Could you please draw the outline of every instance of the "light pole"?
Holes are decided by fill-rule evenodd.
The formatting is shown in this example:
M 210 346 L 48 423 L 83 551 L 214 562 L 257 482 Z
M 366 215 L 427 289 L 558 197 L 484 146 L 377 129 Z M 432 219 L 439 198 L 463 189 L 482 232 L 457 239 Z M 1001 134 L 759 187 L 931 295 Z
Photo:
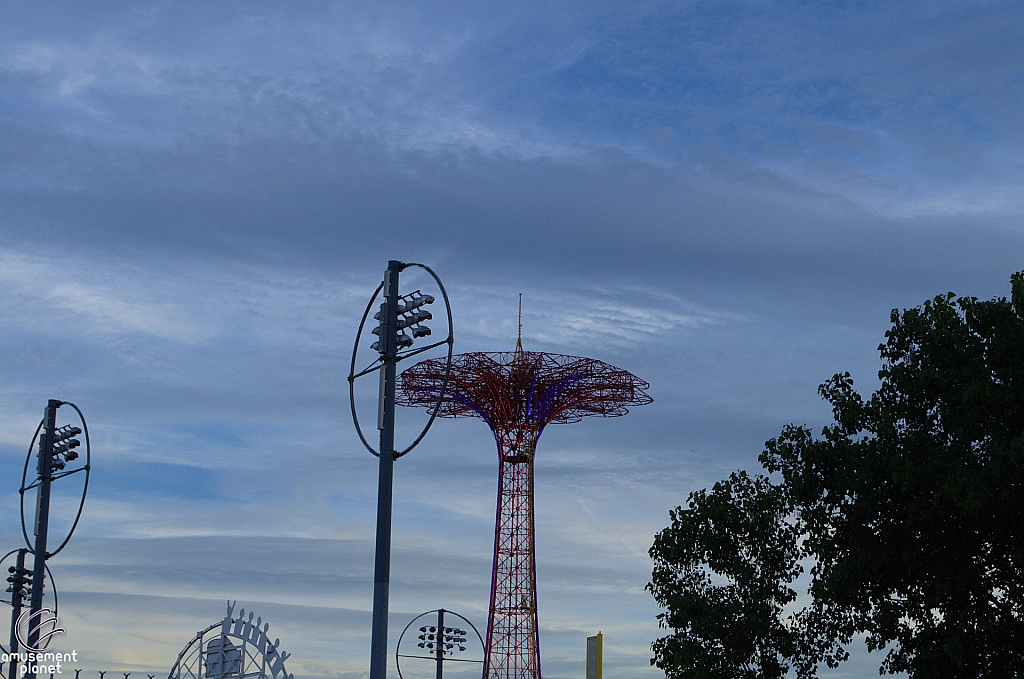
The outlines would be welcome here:
M 91 465 L 91 451 L 87 426 L 80 410 L 72 403 L 49 399 L 43 417 L 30 446 L 24 469 L 20 492 L 23 535 L 34 559 L 29 597 L 28 635 L 24 642 L 26 652 L 38 652 L 43 650 L 38 646 L 45 622 L 57 623 L 56 617 L 44 620 L 42 615 L 49 609 L 43 609 L 44 584 L 47 571 L 47 560 L 61 551 L 70 539 L 79 522 L 88 488 Z M 82 495 L 75 519 L 67 535 L 55 550 L 47 552 L 51 487 L 53 481 L 85 471 Z M 25 493 L 33 488 L 37 489 L 33 530 L 34 541 L 29 538 L 25 518 Z M 69 425 L 57 427 L 57 410 L 66 404 L 76 411 L 81 427 Z M 28 485 L 28 469 L 32 454 L 32 447 L 38 438 L 38 448 L 35 481 Z M 84 433 L 86 454 L 84 465 L 77 450 L 81 444 L 77 437 Z M 35 679 L 34 665 L 30 665 L 25 678 Z M 20 568 L 24 570 L 23 554 L 19 553 Z
M 465 617 L 455 612 L 441 608 L 420 614 L 408 623 L 400 636 L 395 655 L 399 676 L 403 676 L 400 658 L 431 660 L 435 663 L 435 679 L 443 679 L 443 662 L 483 663 L 482 659 L 470 659 L 459 657 L 449 657 L 466 651 L 467 630 L 456 627 L 445 626 L 446 613 L 450 624 L 451 619 L 457 618 L 468 625 L 475 633 L 482 653 L 484 645 L 483 639 L 476 627 Z M 414 653 L 402 653 L 401 644 L 404 636 L 417 621 L 433 613 L 437 614 L 437 623 L 420 626 L 417 647 L 430 655 L 421 655 Z
M 399 361 L 444 344 L 448 345 L 447 365 L 450 371 L 453 343 L 451 311 L 448 297 L 441 281 L 431 269 L 424 265 L 390 260 L 382 281 L 368 304 L 358 329 L 348 378 L 352 416 L 359 437 L 368 450 L 379 458 L 377 516 L 371 640 L 370 679 L 385 679 L 387 667 L 387 649 L 393 478 L 394 461 L 418 445 L 435 419 L 437 408 L 433 410 L 427 423 L 412 444 L 400 452 L 395 449 L 395 420 L 396 366 Z M 416 292 L 400 295 L 399 280 L 401 272 L 410 267 L 422 268 L 432 276 L 442 294 L 446 307 L 449 333 L 447 339 L 412 350 L 415 339 L 430 336 L 431 330 L 423 322 L 432 319 L 431 313 L 422 307 L 434 303 L 434 297 Z M 379 431 L 379 446 L 375 451 L 366 440 L 360 427 L 355 405 L 354 386 L 355 379 L 379 370 L 377 427 Z M 374 318 L 379 323 L 372 333 L 379 338 L 370 346 L 379 356 L 368 368 L 356 373 L 356 363 L 362 330 L 374 302 L 382 292 L 383 299 Z M 438 401 L 438 407 L 443 399 L 443 392 Z
M 380 387 L 378 410 L 379 445 L 378 494 L 371 647 L 370 679 L 384 679 L 386 673 L 387 633 L 389 596 L 394 450 L 394 418 L 397 354 L 399 347 L 398 320 L 399 276 L 404 264 L 391 259 L 384 275 L 383 289 L 384 299 L 377 314 L 379 322 L 377 348 L 381 356 Z M 403 332 L 403 341 L 409 336 Z
M 34 623 L 38 614 L 41 609 L 45 574 L 44 565 L 48 556 L 46 551 L 49 514 L 50 495 L 54 458 L 54 448 L 57 442 L 56 414 L 61 402 L 50 399 L 45 410 L 44 426 L 40 440 L 37 466 L 38 482 L 35 529 L 34 565 L 30 601 L 30 623 Z M 30 649 L 35 648 L 38 642 L 40 630 L 36 624 L 30 624 L 27 645 Z M 79 442 L 71 437 L 82 432 L 77 427 L 63 431 L 61 442 Z M 35 676 L 35 672 L 29 669 L 30 678 Z
M 25 568 L 25 556 L 28 551 L 25 547 L 17 550 L 16 564 L 8 569 L 11 574 L 7 579 L 10 585 L 7 591 L 11 592 L 12 615 L 9 647 L 10 661 L 8 675 L 10 679 L 16 676 L 17 661 L 14 656 L 18 651 L 19 644 L 17 627 L 17 623 L 20 617 L 25 597 L 29 595 L 30 591 L 27 587 L 32 571 Z
M 437 612 L 437 626 L 423 626 L 419 628 L 420 632 L 418 647 L 434 652 L 436 665 L 436 679 L 443 679 L 443 664 L 446 655 L 454 654 L 456 648 L 461 652 L 466 650 L 462 644 L 466 642 L 466 630 L 453 627 L 444 627 L 446 609 L 441 608 Z
M 15 563 L 7 569 L 9 585 L 5 591 L 11 595 L 10 600 L 0 600 L 12 606 L 9 647 L 3 649 L 10 663 L 4 676 L 11 677 L 23 677 L 27 675 L 18 672 L 19 651 L 30 653 L 26 646 L 26 637 L 24 633 L 34 621 L 26 621 L 21 618 L 31 612 L 25 610 L 31 598 L 31 584 L 34 568 L 26 567 L 26 556 L 32 553 L 28 548 L 14 549 L 0 557 L 0 564 L 5 563 L 11 555 L 15 555 Z M 58 606 L 57 593 L 52 573 L 48 566 L 44 566 L 49 582 L 50 589 L 48 593 L 53 601 L 53 617 L 46 622 L 56 622 Z M 55 625 L 50 631 L 56 633 L 63 632 Z

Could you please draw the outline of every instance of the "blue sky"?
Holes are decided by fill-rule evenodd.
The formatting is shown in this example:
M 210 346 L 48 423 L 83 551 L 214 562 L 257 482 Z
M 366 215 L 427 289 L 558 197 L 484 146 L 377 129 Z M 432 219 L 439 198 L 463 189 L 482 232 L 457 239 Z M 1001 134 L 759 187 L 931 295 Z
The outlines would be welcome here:
M 0 466 L 10 483 L 0 495 L 0 532 L 17 548 L 17 476 L 46 398 L 74 400 L 88 416 L 96 454 L 92 486 L 79 532 L 53 563 L 68 638 L 89 670 L 165 672 L 193 633 L 221 617 L 228 598 L 268 619 L 297 676 L 354 678 L 367 674 L 376 462 L 358 446 L 348 419 L 344 380 L 357 319 L 389 259 L 427 262 L 452 293 L 458 351 L 512 349 L 518 293 L 523 292 L 525 348 L 597 357 L 648 380 L 655 402 L 619 419 L 550 427 L 538 449 L 537 504 L 541 644 L 545 676 L 558 679 L 582 675 L 586 635 L 604 631 L 608 679 L 660 675 L 647 666 L 657 629 L 646 551 L 672 506 L 736 468 L 754 469 L 763 443 L 790 421 L 820 427 L 830 416 L 814 389 L 835 372 L 849 370 L 863 391 L 872 389 L 889 312 L 950 290 L 983 298 L 1007 294 L 1010 273 L 1024 268 L 1021 9 L 1013 3 L 703 2 L 653 3 L 259 3 L 0 3 Z M 391 641 L 414 614 L 443 605 L 485 624 L 496 477 L 494 442 L 481 422 L 440 422 L 422 447 L 397 464 Z M 826 676 L 875 677 L 879 660 L 857 648 L 849 666 Z

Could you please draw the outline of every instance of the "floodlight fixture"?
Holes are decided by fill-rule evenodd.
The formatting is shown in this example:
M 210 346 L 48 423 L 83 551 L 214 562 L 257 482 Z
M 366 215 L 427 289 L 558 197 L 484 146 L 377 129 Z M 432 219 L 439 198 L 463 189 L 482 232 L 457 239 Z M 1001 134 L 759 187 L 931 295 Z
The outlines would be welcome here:
M 13 595 L 11 596 L 26 597 L 30 596 L 31 590 L 31 579 L 32 571 L 29 569 L 12 565 L 7 569 L 11 575 L 6 579 L 10 586 L 5 590 Z
M 476 633 L 482 653 L 484 645 L 483 638 L 472 622 L 457 613 L 443 609 L 437 609 L 420 614 L 408 623 L 398 639 L 395 658 L 400 679 L 404 679 L 402 671 L 402 658 L 409 658 L 433 661 L 436 666 L 436 679 L 443 679 L 444 662 L 475 663 L 484 663 L 483 659 L 472 659 L 455 656 L 467 650 L 462 644 L 467 640 L 461 636 L 467 632 L 459 627 L 445 626 L 445 616 L 450 621 L 453 616 L 467 623 Z M 419 653 L 402 653 L 402 642 L 405 635 L 417 620 L 432 614 L 437 614 L 437 624 L 420 626 L 417 647 L 424 650 Z

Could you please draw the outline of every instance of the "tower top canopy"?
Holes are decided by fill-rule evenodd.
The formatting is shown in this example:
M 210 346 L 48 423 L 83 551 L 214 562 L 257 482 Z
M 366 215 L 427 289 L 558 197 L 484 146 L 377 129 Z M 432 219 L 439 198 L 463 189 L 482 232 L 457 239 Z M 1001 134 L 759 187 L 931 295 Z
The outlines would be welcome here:
M 485 420 L 495 431 L 529 427 L 538 431 L 549 423 L 572 423 L 590 415 L 609 417 L 625 415 L 629 406 L 645 405 L 653 400 L 646 392 L 650 385 L 627 371 L 595 359 L 539 352 L 525 352 L 518 346 L 516 352 L 475 352 L 456 355 L 453 359 L 452 370 L 438 416 L 443 417 L 473 416 Z M 397 401 L 400 405 L 429 407 L 436 403 L 445 373 L 443 360 L 431 359 L 412 366 L 401 374 Z

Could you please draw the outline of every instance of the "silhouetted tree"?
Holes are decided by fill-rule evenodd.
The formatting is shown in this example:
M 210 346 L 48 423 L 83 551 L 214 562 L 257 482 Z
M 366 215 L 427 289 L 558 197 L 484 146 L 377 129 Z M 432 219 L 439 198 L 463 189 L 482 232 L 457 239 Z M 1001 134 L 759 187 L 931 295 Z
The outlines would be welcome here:
M 849 373 L 834 376 L 818 390 L 833 407 L 834 421 L 817 439 L 806 427 L 789 426 L 768 443 L 759 460 L 772 476 L 749 477 L 743 473 L 690 496 L 687 507 L 673 510 L 671 525 L 659 533 L 650 552 L 656 563 L 649 589 L 666 610 L 659 619 L 672 633 L 654 643 L 654 662 L 670 679 L 730 677 L 768 678 L 785 676 L 791 668 L 799 677 L 813 676 L 819 663 L 835 666 L 848 657 L 842 647 L 862 633 L 870 650 L 885 651 L 880 672 L 906 672 L 911 677 L 991 678 L 1024 677 L 1024 272 L 1011 276 L 1012 298 L 985 301 L 948 294 L 902 312 L 894 310 L 882 352 L 881 387 L 866 402 L 855 390 Z M 812 564 L 806 607 L 786 609 L 797 598 L 790 586 L 799 575 L 801 562 Z

